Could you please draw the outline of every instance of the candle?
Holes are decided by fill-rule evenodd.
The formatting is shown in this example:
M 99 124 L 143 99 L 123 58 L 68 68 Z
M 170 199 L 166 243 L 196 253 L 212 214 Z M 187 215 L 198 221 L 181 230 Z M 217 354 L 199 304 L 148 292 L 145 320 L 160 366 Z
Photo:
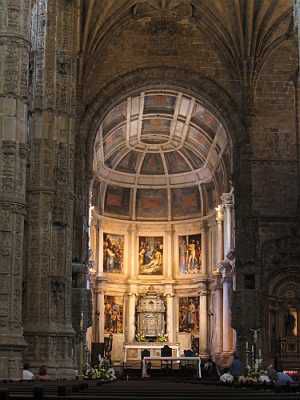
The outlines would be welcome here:
M 258 352 L 259 354 L 259 359 L 263 358 L 262 357 L 261 358 L 262 354 L 261 350 L 260 348 Z
M 246 351 L 248 351 L 248 341 L 246 341 Z

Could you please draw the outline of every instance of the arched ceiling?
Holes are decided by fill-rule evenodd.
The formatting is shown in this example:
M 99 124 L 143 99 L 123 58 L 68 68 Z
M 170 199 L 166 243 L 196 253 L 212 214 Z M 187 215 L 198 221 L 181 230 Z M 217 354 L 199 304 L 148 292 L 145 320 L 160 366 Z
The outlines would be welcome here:
M 99 206 L 105 214 L 105 210 L 110 214 L 126 212 L 127 217 L 145 219 L 149 218 L 166 219 L 200 216 L 215 205 L 213 200 L 207 198 L 208 192 L 216 198 L 216 193 L 224 188 L 230 172 L 230 161 L 231 145 L 224 128 L 219 119 L 196 99 L 190 95 L 175 90 L 151 89 L 128 97 L 112 108 L 99 127 L 94 146 L 94 174 L 99 185 L 101 185 L 102 197 L 106 202 Z M 188 206 L 184 208 L 184 200 Z M 114 208 L 114 203 L 120 205 Z
M 197 27 L 205 33 L 210 43 L 215 47 L 228 70 L 237 79 L 244 79 L 245 83 L 251 86 L 270 51 L 292 32 L 293 0 L 285 0 L 197 0 L 120 0 L 116 1 L 104 0 L 90 0 L 83 3 L 83 26 L 81 51 L 85 56 L 82 61 L 86 68 L 90 68 L 88 59 L 93 59 L 107 33 L 111 34 L 113 29 L 121 24 L 126 25 L 126 21 L 130 18 L 140 19 L 151 18 L 156 15 L 160 15 L 166 18 L 172 18 L 182 24 L 191 24 Z

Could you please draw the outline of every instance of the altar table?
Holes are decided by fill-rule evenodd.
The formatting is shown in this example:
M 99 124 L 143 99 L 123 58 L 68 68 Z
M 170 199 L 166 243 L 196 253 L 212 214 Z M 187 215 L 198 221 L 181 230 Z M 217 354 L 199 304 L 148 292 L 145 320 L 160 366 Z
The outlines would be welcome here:
M 153 357 L 149 357 L 147 356 L 143 358 L 142 371 L 142 378 L 148 377 L 147 370 L 147 362 L 152 361 L 169 361 L 174 362 L 179 361 L 177 362 L 186 361 L 197 361 L 197 374 L 198 378 L 202 378 L 201 367 L 201 358 L 199 357 L 157 357 L 159 356 Z

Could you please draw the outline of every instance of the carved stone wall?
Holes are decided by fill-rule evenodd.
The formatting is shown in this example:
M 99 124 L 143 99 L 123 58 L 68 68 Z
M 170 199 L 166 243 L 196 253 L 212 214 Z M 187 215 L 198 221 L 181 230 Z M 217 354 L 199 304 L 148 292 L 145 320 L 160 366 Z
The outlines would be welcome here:
M 27 122 L 28 88 L 27 84 L 30 41 L 28 19 L 30 12 L 30 0 L 19 1 L 9 0 L 0 2 L 0 142 L 0 379 L 12 378 L 16 379 L 20 377 L 22 365 L 22 352 L 25 346 L 22 327 L 22 282 L 23 260 L 23 241 L 24 219 L 26 207 L 25 194 L 25 185 L 27 146 Z

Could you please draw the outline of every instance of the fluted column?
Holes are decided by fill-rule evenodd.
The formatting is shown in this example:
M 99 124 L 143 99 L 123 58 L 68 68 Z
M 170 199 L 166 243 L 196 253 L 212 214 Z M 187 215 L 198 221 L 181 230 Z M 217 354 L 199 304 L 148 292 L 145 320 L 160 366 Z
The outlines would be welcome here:
M 202 267 L 201 272 L 205 275 L 207 274 L 208 270 L 208 229 L 206 221 L 203 221 L 203 223 L 201 229 L 201 261 Z
M 204 289 L 200 291 L 199 298 L 199 330 L 200 328 L 199 335 L 199 351 L 201 356 L 207 355 L 208 351 L 208 315 L 207 302 L 208 290 Z
M 220 204 L 216 209 L 216 213 L 217 231 L 217 244 L 216 248 L 217 256 L 217 263 L 221 262 L 223 260 L 224 256 L 224 247 L 223 228 L 223 223 L 224 219 L 223 208 Z
M 221 196 L 224 213 L 224 255 L 226 256 L 229 252 L 229 251 L 233 249 L 233 236 L 232 227 L 233 229 L 232 223 L 233 223 L 232 219 L 233 207 L 233 193 L 231 192 L 229 193 L 225 193 Z
M 26 168 L 28 121 L 28 78 L 30 42 L 30 24 L 31 0 L 7 1 L 0 1 L 0 159 L 0 379 L 17 379 L 21 377 L 22 363 L 22 353 L 26 345 L 23 337 L 22 320 L 22 299 L 23 255 L 24 219 L 26 212 L 25 192 L 26 188 Z
M 173 293 L 169 293 L 166 295 L 167 301 L 167 328 L 168 340 L 170 343 L 174 343 L 174 336 L 175 338 L 174 331 L 174 295 Z
M 216 327 L 215 325 L 216 333 L 216 353 L 221 353 L 223 349 L 223 302 L 222 289 L 221 276 L 218 276 L 216 285 L 215 290 L 215 294 L 216 304 L 215 308 L 216 318 Z M 211 328 L 214 329 L 214 327 Z
M 135 331 L 135 318 L 136 298 L 136 293 L 132 291 L 127 295 L 129 296 L 128 303 L 128 343 L 131 343 L 135 341 L 135 336 L 136 332 Z

